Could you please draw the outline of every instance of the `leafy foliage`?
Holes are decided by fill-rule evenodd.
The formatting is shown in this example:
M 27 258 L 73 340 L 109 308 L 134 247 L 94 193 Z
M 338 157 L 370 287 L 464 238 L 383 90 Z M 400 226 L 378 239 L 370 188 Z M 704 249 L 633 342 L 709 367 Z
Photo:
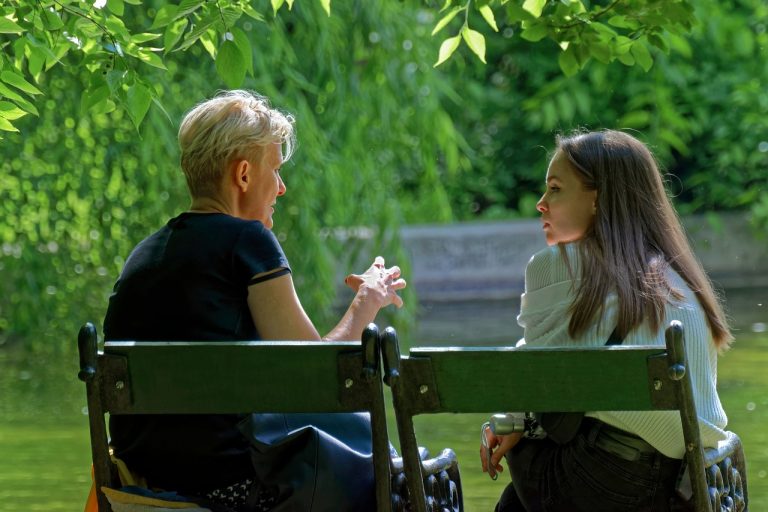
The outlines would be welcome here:
M 573 76 L 592 59 L 607 64 L 617 60 L 629 66 L 637 64 L 647 72 L 654 62 L 648 46 L 665 47 L 664 37 L 666 33 L 681 34 L 690 30 L 695 19 L 691 2 L 687 0 L 655 0 L 592 2 L 588 0 L 525 0 L 521 3 L 507 0 L 446 0 L 441 10 L 442 16 L 434 27 L 433 34 L 440 32 L 456 18 L 464 20 L 457 35 L 445 39 L 440 51 L 436 66 L 446 61 L 458 48 L 462 40 L 481 61 L 485 63 L 486 43 L 484 34 L 470 28 L 470 16 L 475 10 L 493 31 L 500 32 L 493 7 L 501 11 L 505 20 L 504 32 L 520 31 L 520 38 L 532 42 L 550 39 L 561 49 L 556 59 L 565 76 Z
M 0 7 L 0 128 L 7 132 L 0 148 L 0 343 L 22 340 L 34 350 L 58 352 L 73 343 L 61 333 L 73 333 L 82 321 L 102 319 L 109 291 L 131 247 L 189 204 L 178 164 L 176 134 L 178 120 L 194 103 L 238 82 L 265 94 L 298 118 L 299 152 L 284 169 L 289 193 L 278 202 L 275 230 L 293 265 L 300 297 L 321 329 L 330 327 L 347 295 L 332 292 L 344 273 L 362 267 L 361 255 L 375 247 L 391 262 L 407 265 L 396 235 L 399 224 L 532 215 L 553 133 L 579 126 L 636 129 L 653 147 L 667 169 L 683 212 L 752 207 L 756 225 L 768 226 L 768 194 L 765 171 L 768 166 L 768 97 L 765 92 L 768 7 L 760 0 L 729 0 L 593 2 L 581 1 L 440 2 L 440 6 L 418 2 L 334 2 L 271 0 L 252 8 L 249 2 L 184 0 L 179 3 L 108 0 L 105 5 L 59 0 L 52 2 L 13 1 Z M 413 290 L 405 299 L 409 308 L 388 319 L 403 328 L 415 313 Z M 615 26 L 616 16 L 643 20 L 645 29 Z M 700 20 L 687 38 L 679 34 L 688 24 L 691 4 Z M 621 36 L 633 41 L 628 52 L 619 53 Z M 534 25 L 547 29 L 541 40 L 531 36 Z
M 34 85 L 57 64 L 76 65 L 84 69 L 80 109 L 106 113 L 118 108 L 125 110 L 136 127 L 140 126 L 153 101 L 161 108 L 159 91 L 151 79 L 151 69 L 167 70 L 170 55 L 199 45 L 215 62 L 218 75 L 230 89 L 239 87 L 247 75 L 253 76 L 252 43 L 243 27 L 265 21 L 269 13 L 276 16 L 282 8 L 293 9 L 295 0 L 270 0 L 270 9 L 256 10 L 248 0 L 182 0 L 177 4 L 158 0 L 146 2 L 139 0 L 12 0 L 0 9 L 0 102 L 0 131 L 17 131 L 14 121 L 28 114 L 38 115 L 33 99 L 43 92 Z M 663 45 L 661 35 L 667 31 L 680 32 L 689 29 L 693 20 L 692 9 L 688 0 L 614 0 L 606 5 L 586 0 L 526 0 L 522 3 L 505 0 L 446 0 L 440 12 L 444 13 L 433 30 L 433 36 L 460 14 L 464 21 L 457 34 L 445 40 L 439 49 L 437 65 L 448 59 L 463 41 L 481 61 L 485 63 L 486 37 L 469 26 L 470 9 L 477 12 L 493 30 L 498 31 L 494 9 L 505 12 L 508 30 L 519 25 L 522 39 L 538 41 L 549 37 L 563 49 L 558 59 L 563 72 L 572 76 L 592 58 L 607 63 L 617 59 L 628 65 L 637 63 L 647 71 L 653 62 L 646 45 Z M 331 16 L 331 0 L 318 0 L 324 15 Z M 359 7 L 374 11 L 377 7 L 359 3 Z

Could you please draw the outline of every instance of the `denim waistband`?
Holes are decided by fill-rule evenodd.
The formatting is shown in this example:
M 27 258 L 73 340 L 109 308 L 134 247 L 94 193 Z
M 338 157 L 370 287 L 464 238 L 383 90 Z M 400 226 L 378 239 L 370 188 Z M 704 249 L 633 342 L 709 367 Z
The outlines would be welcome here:
M 617 457 L 627 461 L 638 461 L 653 455 L 659 453 L 654 447 L 638 436 L 629 432 L 619 429 L 593 418 L 585 418 L 581 429 L 589 444 L 594 446 Z

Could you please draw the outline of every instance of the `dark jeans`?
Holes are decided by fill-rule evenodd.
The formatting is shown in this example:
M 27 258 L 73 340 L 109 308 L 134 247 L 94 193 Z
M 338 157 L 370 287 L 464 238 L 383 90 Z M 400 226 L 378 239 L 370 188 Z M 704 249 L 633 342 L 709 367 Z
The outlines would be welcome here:
M 674 490 L 681 464 L 680 460 L 668 458 L 657 451 L 640 455 L 638 460 L 630 461 L 595 446 L 595 438 L 600 429 L 594 429 L 594 421 L 588 421 L 571 442 L 560 446 L 550 440 L 521 440 L 507 455 L 513 482 L 505 490 L 496 508 L 496 512 L 544 512 L 683 511 L 692 510 L 689 505 L 680 502 Z

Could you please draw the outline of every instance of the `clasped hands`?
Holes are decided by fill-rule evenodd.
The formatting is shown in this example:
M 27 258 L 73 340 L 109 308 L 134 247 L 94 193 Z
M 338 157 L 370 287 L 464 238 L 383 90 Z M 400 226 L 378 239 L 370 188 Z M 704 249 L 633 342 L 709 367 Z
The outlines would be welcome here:
M 515 432 L 503 435 L 497 435 L 493 433 L 490 427 L 487 423 L 483 428 L 481 435 L 483 438 L 481 442 L 480 455 L 483 471 L 488 473 L 491 478 L 495 480 L 498 472 L 503 472 L 503 468 L 501 461 L 505 454 L 517 444 L 523 435 L 521 432 Z
M 401 297 L 397 295 L 397 291 L 406 286 L 406 281 L 400 277 L 402 271 L 398 266 L 386 267 L 384 258 L 378 255 L 371 266 L 363 274 L 349 274 L 345 279 L 344 283 L 356 293 L 362 285 L 366 285 L 368 289 L 381 294 L 382 306 L 393 304 L 399 308 L 403 306 L 403 301 Z

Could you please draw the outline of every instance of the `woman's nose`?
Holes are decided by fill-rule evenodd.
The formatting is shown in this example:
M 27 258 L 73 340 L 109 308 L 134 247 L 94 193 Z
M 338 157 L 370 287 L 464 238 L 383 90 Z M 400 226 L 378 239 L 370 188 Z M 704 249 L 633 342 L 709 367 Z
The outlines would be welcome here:
M 282 177 L 279 177 L 279 184 L 278 191 L 277 195 L 280 196 L 284 195 L 286 192 L 286 187 Z
M 543 213 L 548 210 L 548 208 L 547 204 L 544 199 L 543 195 L 539 200 L 536 205 L 536 209 L 541 213 Z

